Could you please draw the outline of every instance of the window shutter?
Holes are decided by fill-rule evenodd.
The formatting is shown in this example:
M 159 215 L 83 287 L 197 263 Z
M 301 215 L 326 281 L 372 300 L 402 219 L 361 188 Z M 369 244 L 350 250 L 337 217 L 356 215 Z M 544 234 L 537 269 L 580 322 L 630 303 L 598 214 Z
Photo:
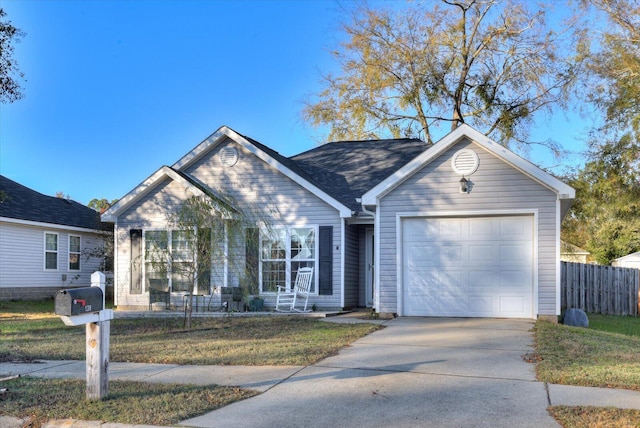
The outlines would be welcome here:
M 142 252 L 142 230 L 138 229 L 130 229 L 131 261 L 130 290 L 130 294 L 142 294 L 142 265 L 143 261 Z
M 212 268 L 211 259 L 212 255 L 211 246 L 211 229 L 209 228 L 197 229 L 197 241 L 196 239 L 197 251 L 196 253 L 197 257 L 198 274 L 197 281 L 197 293 L 202 294 L 211 294 L 211 272 Z
M 245 278 L 247 282 L 251 287 L 255 286 L 258 290 L 259 272 L 259 232 L 258 228 L 246 228 L 245 235 L 246 240 L 245 243 L 246 247 L 245 256 Z
M 333 226 L 319 226 L 319 265 L 318 269 L 319 281 L 319 295 L 333 295 L 333 290 L 332 278 L 333 262 L 332 252 L 333 250 Z

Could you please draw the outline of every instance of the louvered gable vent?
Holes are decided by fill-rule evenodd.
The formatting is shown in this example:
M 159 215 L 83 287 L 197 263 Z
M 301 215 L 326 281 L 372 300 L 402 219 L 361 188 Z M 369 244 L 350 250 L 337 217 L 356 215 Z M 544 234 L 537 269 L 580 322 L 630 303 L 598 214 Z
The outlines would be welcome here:
M 477 154 L 473 150 L 467 149 L 463 149 L 456 152 L 453 156 L 451 162 L 452 169 L 458 174 L 464 176 L 468 176 L 474 173 L 477 169 L 479 165 L 479 158 Z

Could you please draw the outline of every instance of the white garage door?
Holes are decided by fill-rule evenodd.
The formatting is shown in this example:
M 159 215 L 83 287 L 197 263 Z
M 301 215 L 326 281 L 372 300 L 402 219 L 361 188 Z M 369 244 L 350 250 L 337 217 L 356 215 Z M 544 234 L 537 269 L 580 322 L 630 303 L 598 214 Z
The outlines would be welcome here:
M 402 220 L 403 258 L 402 276 L 403 316 L 445 316 L 527 318 L 533 318 L 533 216 L 528 216 L 451 218 L 407 218 Z

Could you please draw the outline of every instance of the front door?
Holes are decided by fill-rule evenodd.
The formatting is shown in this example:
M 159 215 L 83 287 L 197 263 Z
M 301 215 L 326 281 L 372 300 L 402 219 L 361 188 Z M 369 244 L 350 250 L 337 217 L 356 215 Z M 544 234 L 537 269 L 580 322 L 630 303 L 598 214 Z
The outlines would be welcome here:
M 365 291 L 366 299 L 366 303 L 367 307 L 373 307 L 375 294 L 375 284 L 374 277 L 375 279 L 374 250 L 374 233 L 373 229 L 366 229 L 366 243 L 365 247 L 366 257 Z

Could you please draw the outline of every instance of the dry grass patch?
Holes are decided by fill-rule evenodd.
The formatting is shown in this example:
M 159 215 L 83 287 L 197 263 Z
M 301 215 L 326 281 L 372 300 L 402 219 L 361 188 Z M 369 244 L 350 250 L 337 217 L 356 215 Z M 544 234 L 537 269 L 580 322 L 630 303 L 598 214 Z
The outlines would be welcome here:
M 636 410 L 609 408 L 573 406 L 554 406 L 549 408 L 551 415 L 565 428 L 623 428 L 640 427 L 640 410 Z
M 380 328 L 372 324 L 339 324 L 324 322 L 311 318 L 287 316 L 203 318 L 193 319 L 193 329 L 186 330 L 183 326 L 183 317 L 167 318 L 116 319 L 111 322 L 110 361 L 127 362 L 206 365 L 308 365 L 334 354 L 357 339 Z M 0 361 L 12 361 L 45 359 L 50 360 L 83 360 L 85 356 L 85 329 L 81 327 L 66 327 L 59 319 L 9 320 L 0 320 Z
M 9 415 L 28 420 L 26 426 L 33 428 L 39 427 L 49 419 L 73 419 L 130 424 L 161 425 L 174 425 L 183 420 L 198 416 L 237 401 L 256 395 L 258 392 L 235 387 L 183 385 L 173 384 L 152 384 L 136 382 L 110 381 L 109 386 L 109 395 L 105 400 L 86 402 L 85 397 L 85 380 L 50 379 L 23 377 L 18 379 L 3 382 L 1 386 L 9 388 L 9 392 L 0 396 L 0 415 Z

